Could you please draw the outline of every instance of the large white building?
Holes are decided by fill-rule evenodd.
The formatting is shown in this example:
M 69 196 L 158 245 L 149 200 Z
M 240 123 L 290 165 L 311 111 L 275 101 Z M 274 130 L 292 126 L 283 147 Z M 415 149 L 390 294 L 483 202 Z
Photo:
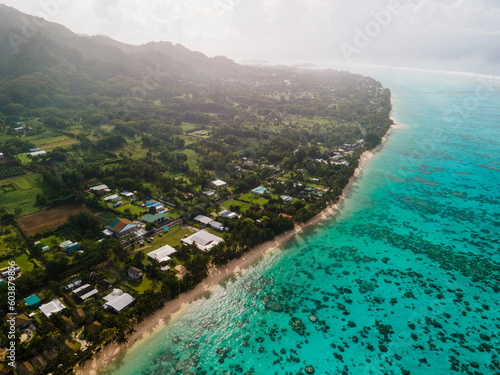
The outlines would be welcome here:
M 169 245 L 166 245 L 147 254 L 149 258 L 157 260 L 159 262 L 163 262 L 167 261 L 171 259 L 170 256 L 171 255 L 177 251 L 177 250 Z
M 203 251 L 208 251 L 214 246 L 224 241 L 224 239 L 208 232 L 204 230 L 199 231 L 190 236 L 181 240 L 184 243 L 188 245 L 193 245 L 197 247 Z

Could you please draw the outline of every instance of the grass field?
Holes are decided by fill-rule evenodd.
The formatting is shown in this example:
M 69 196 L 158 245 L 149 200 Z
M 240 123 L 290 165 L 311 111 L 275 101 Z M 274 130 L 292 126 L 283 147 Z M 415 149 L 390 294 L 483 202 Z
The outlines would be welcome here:
M 126 209 L 129 209 L 131 213 L 132 214 L 136 214 L 140 216 L 142 216 L 144 211 L 145 211 L 145 208 L 130 204 L 131 203 L 129 203 L 113 208 L 113 204 L 109 204 L 109 207 L 113 209 L 123 213 Z
M 33 175 L 27 175 L 19 177 L 4 179 L 0 182 L 0 191 L 2 191 L 2 187 L 11 184 L 14 186 L 15 190 L 6 191 L 0 194 L 0 206 L 6 209 L 9 213 L 14 214 L 18 217 L 20 216 L 27 215 L 40 211 L 40 207 L 34 207 L 36 195 L 39 193 L 42 194 L 42 189 L 37 186 L 41 183 L 41 176 L 37 174 Z
M 199 166 L 197 160 L 198 156 L 196 152 L 193 150 L 189 149 L 185 149 L 180 152 L 186 154 L 188 159 L 187 162 L 189 166 L 190 170 L 194 170 L 195 171 L 199 169 Z
M 3 233 L 0 237 L 0 257 L 10 253 L 14 251 L 18 248 L 23 244 L 17 235 L 13 228 L 9 226 L 2 228 L 5 231 L 11 231 L 7 234 Z
M 247 211 L 250 208 L 250 204 L 236 200 L 232 199 L 234 200 L 229 200 L 223 203 L 222 206 L 229 210 L 230 210 L 230 206 L 235 205 L 240 207 L 240 211 L 243 213 Z
M 254 194 L 251 192 L 247 193 L 241 194 L 239 199 L 246 202 L 260 204 L 258 205 L 263 206 L 268 203 L 268 200 L 265 198 L 261 196 Z
M 28 272 L 33 270 L 34 268 L 34 263 L 30 261 L 27 254 L 23 254 L 16 257 L 15 258 L 17 265 L 21 268 L 21 272 Z M 0 268 L 7 267 L 8 265 L 9 259 L 4 261 L 0 263 Z
M 173 247 L 181 244 L 181 239 L 185 238 L 185 234 L 190 235 L 194 232 L 187 228 L 183 229 L 181 226 L 177 225 L 176 226 L 168 230 L 168 232 L 163 232 L 162 237 L 156 236 L 151 244 L 144 243 L 150 246 L 142 250 L 143 252 L 148 253 L 161 247 L 167 245 L 169 245 Z
M 27 236 L 33 236 L 46 230 L 51 230 L 56 229 L 63 224 L 64 224 L 70 214 L 85 211 L 93 213 L 99 212 L 86 207 L 84 207 L 77 203 L 72 203 L 54 208 L 22 217 L 17 221 Z
M 140 280 L 127 280 L 126 283 L 127 285 L 141 294 L 143 293 L 147 290 L 151 289 L 155 292 L 159 291 L 161 287 L 161 282 L 154 280 L 154 281 L 149 279 L 145 276 Z

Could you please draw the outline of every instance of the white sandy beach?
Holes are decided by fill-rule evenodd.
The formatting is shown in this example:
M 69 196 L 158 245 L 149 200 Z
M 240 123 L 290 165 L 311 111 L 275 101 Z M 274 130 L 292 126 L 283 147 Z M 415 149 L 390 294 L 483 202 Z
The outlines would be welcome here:
M 371 151 L 366 151 L 361 155 L 358 166 L 348 184 L 344 189 L 342 195 L 337 203 L 328 207 L 305 224 L 298 225 L 292 230 L 279 235 L 273 240 L 260 245 L 246 253 L 241 257 L 230 262 L 226 266 L 211 270 L 208 277 L 194 289 L 181 294 L 176 299 L 166 302 L 163 308 L 135 327 L 136 331 L 129 338 L 128 342 L 122 345 L 112 344 L 107 347 L 103 347 L 102 353 L 96 353 L 93 359 L 87 361 L 85 365 L 76 369 L 76 373 L 80 375 L 96 375 L 103 370 L 119 355 L 137 343 L 146 339 L 152 333 L 163 326 L 171 315 L 216 286 L 226 278 L 252 265 L 269 252 L 283 244 L 295 235 L 306 228 L 317 224 L 337 212 L 347 197 L 353 185 L 359 177 L 363 170 L 374 155 L 381 150 L 392 130 L 398 124 L 394 124 L 387 132 L 379 146 Z

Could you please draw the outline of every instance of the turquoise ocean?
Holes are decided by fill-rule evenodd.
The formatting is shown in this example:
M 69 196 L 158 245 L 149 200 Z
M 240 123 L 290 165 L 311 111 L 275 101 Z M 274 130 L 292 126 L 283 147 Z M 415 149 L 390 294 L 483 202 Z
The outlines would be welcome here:
M 500 81 L 493 77 L 381 68 L 357 67 L 352 71 L 374 77 L 393 93 L 394 118 L 400 125 L 393 129 L 382 150 L 372 158 L 337 215 L 293 238 L 290 242 L 267 255 L 255 265 L 228 279 L 209 293 L 175 314 L 166 325 L 122 355 L 104 373 L 114 375 L 171 374 L 305 374 L 314 369 L 314 374 L 500 374 Z

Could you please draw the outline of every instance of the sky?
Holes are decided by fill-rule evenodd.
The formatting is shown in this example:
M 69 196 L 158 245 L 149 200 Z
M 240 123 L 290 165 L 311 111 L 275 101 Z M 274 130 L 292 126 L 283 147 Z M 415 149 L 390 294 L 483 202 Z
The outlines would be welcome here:
M 30 14 L 40 16 L 50 21 L 62 24 L 75 32 L 90 35 L 107 35 L 116 40 L 132 44 L 141 44 L 153 41 L 167 41 L 178 43 L 211 56 L 224 55 L 236 60 L 263 60 L 334 61 L 490 73 L 500 73 L 500 1 L 496 0 L 145 0 L 140 2 L 136 0 L 0 0 L 5 4 Z

